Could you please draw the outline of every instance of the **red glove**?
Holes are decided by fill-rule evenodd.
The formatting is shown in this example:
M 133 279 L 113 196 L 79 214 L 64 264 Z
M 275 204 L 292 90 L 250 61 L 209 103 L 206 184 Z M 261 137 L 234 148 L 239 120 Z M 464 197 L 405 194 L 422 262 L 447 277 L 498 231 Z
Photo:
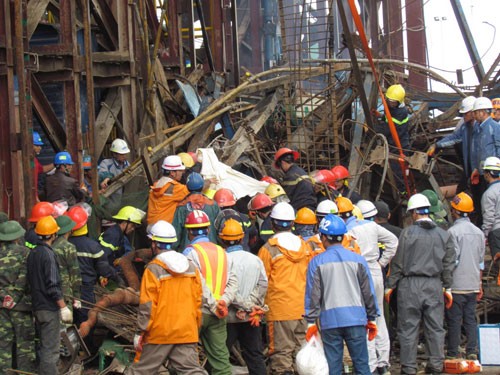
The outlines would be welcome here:
M 443 292 L 445 300 L 445 305 L 446 309 L 450 309 L 452 306 L 453 302 L 453 298 L 452 294 L 451 289 L 444 289 Z
M 377 325 L 375 321 L 369 321 L 366 326 L 366 328 L 368 332 L 368 340 L 371 341 L 377 336 L 378 332 L 378 330 Z
M 226 302 L 223 300 L 218 300 L 217 303 L 215 314 L 219 319 L 225 318 L 228 314 L 228 308 Z
M 260 326 L 260 323 L 264 314 L 264 311 L 259 307 L 258 306 L 254 306 L 252 309 L 252 311 L 249 315 L 249 319 L 247 320 L 249 321 L 251 326 L 256 327 Z
M 306 341 L 310 341 L 311 338 L 318 335 L 318 328 L 316 324 L 309 324 L 306 333 Z
M 479 173 L 477 169 L 474 169 L 474 170 L 471 175 L 471 184 L 474 185 L 478 185 L 479 183 L 480 174 Z
M 10 309 L 14 308 L 16 304 L 13 299 L 10 295 L 6 295 L 3 300 L 2 307 L 10 310 Z

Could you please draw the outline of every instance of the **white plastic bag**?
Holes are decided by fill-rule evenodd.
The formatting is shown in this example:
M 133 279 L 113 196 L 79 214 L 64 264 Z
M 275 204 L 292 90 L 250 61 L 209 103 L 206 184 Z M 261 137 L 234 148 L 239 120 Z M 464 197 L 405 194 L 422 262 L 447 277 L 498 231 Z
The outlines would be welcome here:
M 302 348 L 297 354 L 296 359 L 296 367 L 299 375 L 329 375 L 329 370 L 328 365 L 321 340 L 319 336 L 314 335 Z

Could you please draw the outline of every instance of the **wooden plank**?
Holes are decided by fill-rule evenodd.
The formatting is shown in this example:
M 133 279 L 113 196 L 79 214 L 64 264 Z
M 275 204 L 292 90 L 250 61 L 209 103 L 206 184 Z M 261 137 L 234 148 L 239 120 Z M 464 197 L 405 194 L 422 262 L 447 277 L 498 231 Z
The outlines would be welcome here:
M 120 114 L 122 107 L 121 97 L 119 88 L 114 88 L 109 91 L 103 105 L 97 116 L 95 123 L 95 130 L 96 134 L 95 145 L 95 155 L 100 156 L 115 122 L 115 118 Z
M 43 16 L 46 10 L 48 4 L 51 0 L 30 0 L 27 5 L 27 39 L 30 40 L 40 20 Z

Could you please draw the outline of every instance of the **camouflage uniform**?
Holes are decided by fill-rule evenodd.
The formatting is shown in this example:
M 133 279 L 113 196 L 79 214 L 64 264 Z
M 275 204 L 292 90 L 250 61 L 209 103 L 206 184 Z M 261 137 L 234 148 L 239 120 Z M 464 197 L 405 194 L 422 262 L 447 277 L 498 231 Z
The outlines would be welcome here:
M 17 369 L 28 372 L 34 372 L 35 351 L 34 346 L 35 330 L 31 310 L 31 300 L 28 289 L 26 262 L 29 251 L 26 247 L 11 243 L 2 242 L 0 245 L 0 294 L 1 302 L 6 295 L 10 295 L 16 304 L 13 309 L 0 308 L 0 373 L 4 374 L 8 368 L 12 368 L 13 363 L 13 347 L 14 341 L 16 346 L 16 357 Z
M 72 296 L 80 299 L 82 281 L 76 247 L 62 236 L 61 236 L 56 239 L 52 245 L 52 247 L 56 255 L 59 266 L 62 290 L 65 302 L 68 307 L 72 310 L 73 299 L 66 296 Z

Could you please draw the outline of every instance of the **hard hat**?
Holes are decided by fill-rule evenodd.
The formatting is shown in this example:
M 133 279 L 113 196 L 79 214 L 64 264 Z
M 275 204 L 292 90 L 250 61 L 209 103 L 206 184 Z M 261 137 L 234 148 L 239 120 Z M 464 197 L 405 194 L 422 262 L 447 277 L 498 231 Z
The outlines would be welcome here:
M 354 206 L 351 200 L 345 197 L 340 196 L 336 198 L 336 202 L 338 209 L 338 211 L 340 214 L 349 212 L 353 211 L 354 207 Z
M 321 221 L 319 225 L 319 232 L 325 235 L 330 236 L 342 236 L 347 232 L 347 228 L 345 222 L 339 217 L 333 214 L 329 214 L 324 217 Z
M 79 206 L 72 206 L 74 207 L 70 208 L 66 215 L 72 220 L 74 221 L 76 225 L 73 229 L 77 230 L 81 228 L 87 223 L 89 215 L 85 209 Z
M 339 165 L 334 167 L 330 170 L 333 172 L 335 179 L 336 180 L 346 179 L 350 177 L 349 171 L 343 166 Z
M 336 176 L 331 170 L 325 169 L 323 170 L 319 170 L 315 171 L 311 174 L 311 178 L 317 183 L 331 184 L 332 183 L 336 181 Z
M 83 169 L 86 170 L 90 170 L 92 168 L 91 157 L 90 155 L 85 155 L 83 158 Z
M 295 221 L 296 224 L 311 225 L 313 225 L 318 223 L 315 213 L 309 208 L 305 207 L 302 207 L 304 208 L 299 209 L 296 216 Z
M 28 220 L 30 222 L 37 222 L 43 217 L 53 215 L 55 211 L 53 205 L 49 202 L 37 202 L 33 207 L 31 211 L 31 214 Z
M 123 139 L 117 138 L 112 142 L 110 149 L 110 151 L 115 153 L 122 154 L 126 154 L 130 153 L 130 150 L 127 144 Z
M 500 98 L 496 98 L 492 99 L 492 105 L 493 109 L 500 109 Z
M 405 90 L 402 85 L 398 84 L 396 84 L 388 87 L 387 91 L 385 96 L 389 99 L 401 103 L 404 101 L 405 97 Z
M 0 224 L 0 241 L 13 241 L 18 239 L 22 237 L 26 232 L 24 228 L 16 221 L 6 221 Z
M 490 110 L 493 108 L 492 103 L 490 99 L 485 97 L 478 97 L 474 102 L 472 111 L 482 110 Z
M 33 145 L 38 146 L 43 146 L 43 142 L 41 137 L 39 133 L 35 131 L 33 131 Z
M 459 113 L 463 113 L 461 114 L 467 113 L 473 110 L 474 103 L 476 99 L 476 97 L 472 96 L 468 96 L 462 100 L 461 105 L 459 109 Z
M 233 193 L 230 189 L 222 188 L 218 190 L 217 190 L 213 198 L 217 203 L 219 207 L 230 207 L 235 205 L 236 203 L 236 199 Z
M 366 200 L 359 200 L 356 205 L 360 210 L 364 218 L 370 218 L 374 216 L 378 213 L 378 211 L 374 204 L 370 201 Z
M 166 243 L 173 243 L 177 241 L 176 231 L 173 225 L 164 220 L 160 220 L 153 225 L 150 230 L 148 237 L 157 242 Z
M 328 200 L 324 200 L 319 203 L 316 209 L 316 215 L 321 216 L 325 216 L 331 213 L 333 214 L 337 214 L 338 212 L 338 208 L 334 201 Z
M 56 222 L 60 229 L 57 233 L 59 235 L 63 235 L 69 232 L 75 228 L 76 223 L 69 217 L 65 215 L 61 215 L 63 216 L 59 216 L 56 218 Z
M 248 209 L 257 211 L 274 205 L 274 203 L 269 196 L 263 193 L 257 193 L 250 201 L 248 205 Z
M 280 202 L 275 205 L 272 210 L 269 216 L 273 219 L 283 221 L 294 221 L 295 219 L 295 213 L 293 207 L 288 203 L 284 202 Z
M 50 216 L 45 216 L 38 221 L 35 227 L 35 233 L 42 236 L 49 236 L 57 233 L 60 229 L 54 217 Z
M 265 194 L 267 195 L 273 200 L 280 196 L 286 195 L 286 193 L 284 189 L 278 184 L 270 184 L 265 190 Z
M 274 169 L 279 169 L 277 163 L 280 159 L 286 155 L 290 155 L 289 154 L 293 156 L 293 160 L 296 161 L 299 157 L 300 153 L 296 151 L 286 147 L 284 148 L 280 148 L 276 153 L 274 157 L 274 161 L 272 165 Z
M 483 166 L 483 170 L 496 171 L 500 171 L 500 158 L 495 157 L 491 156 L 493 157 L 488 157 L 486 158 Z
M 124 206 L 119 210 L 117 214 L 112 217 L 113 219 L 131 222 L 135 224 L 140 225 L 145 215 L 145 212 L 139 209 L 132 206 Z
M 181 158 L 177 155 L 170 155 L 165 158 L 162 165 L 162 169 L 169 171 L 183 170 L 187 169 L 186 168 L 183 163 Z
M 54 160 L 54 165 L 72 165 L 74 164 L 72 160 L 71 156 L 68 151 L 64 151 L 56 154 Z
M 193 151 L 187 153 L 192 157 L 192 159 L 194 162 L 195 163 L 199 161 L 196 152 L 191 152 Z
M 425 195 L 418 193 L 410 197 L 409 201 L 408 199 L 407 211 L 410 211 L 415 209 L 424 208 L 430 208 L 431 205 L 428 199 Z
M 474 207 L 472 198 L 467 194 L 465 192 L 461 192 L 455 196 L 451 202 L 451 206 L 456 210 L 462 212 L 469 213 L 474 211 Z
M 195 163 L 191 155 L 185 152 L 182 152 L 177 155 L 181 160 L 185 167 L 189 168 L 193 167 Z
M 200 228 L 209 227 L 210 225 L 210 220 L 208 216 L 204 211 L 198 210 L 192 210 L 187 216 L 185 222 L 185 227 L 188 228 Z
M 260 181 L 269 183 L 270 184 L 278 184 L 278 181 L 272 177 L 270 176 L 263 176 L 260 180 Z
M 189 191 L 192 192 L 200 192 L 203 190 L 204 184 L 204 180 L 200 173 L 195 172 L 191 172 L 193 173 L 190 173 L 187 179 L 186 185 Z
M 219 237 L 224 240 L 231 241 L 241 240 L 244 236 L 244 231 L 242 226 L 240 222 L 232 218 L 228 218 L 230 219 L 225 220 L 219 233 Z
M 353 205 L 352 215 L 359 220 L 363 220 L 364 218 L 362 213 L 360 209 L 357 205 Z
M 86 223 L 84 226 L 83 226 L 79 229 L 73 231 L 72 236 L 82 236 L 88 234 L 88 227 Z

